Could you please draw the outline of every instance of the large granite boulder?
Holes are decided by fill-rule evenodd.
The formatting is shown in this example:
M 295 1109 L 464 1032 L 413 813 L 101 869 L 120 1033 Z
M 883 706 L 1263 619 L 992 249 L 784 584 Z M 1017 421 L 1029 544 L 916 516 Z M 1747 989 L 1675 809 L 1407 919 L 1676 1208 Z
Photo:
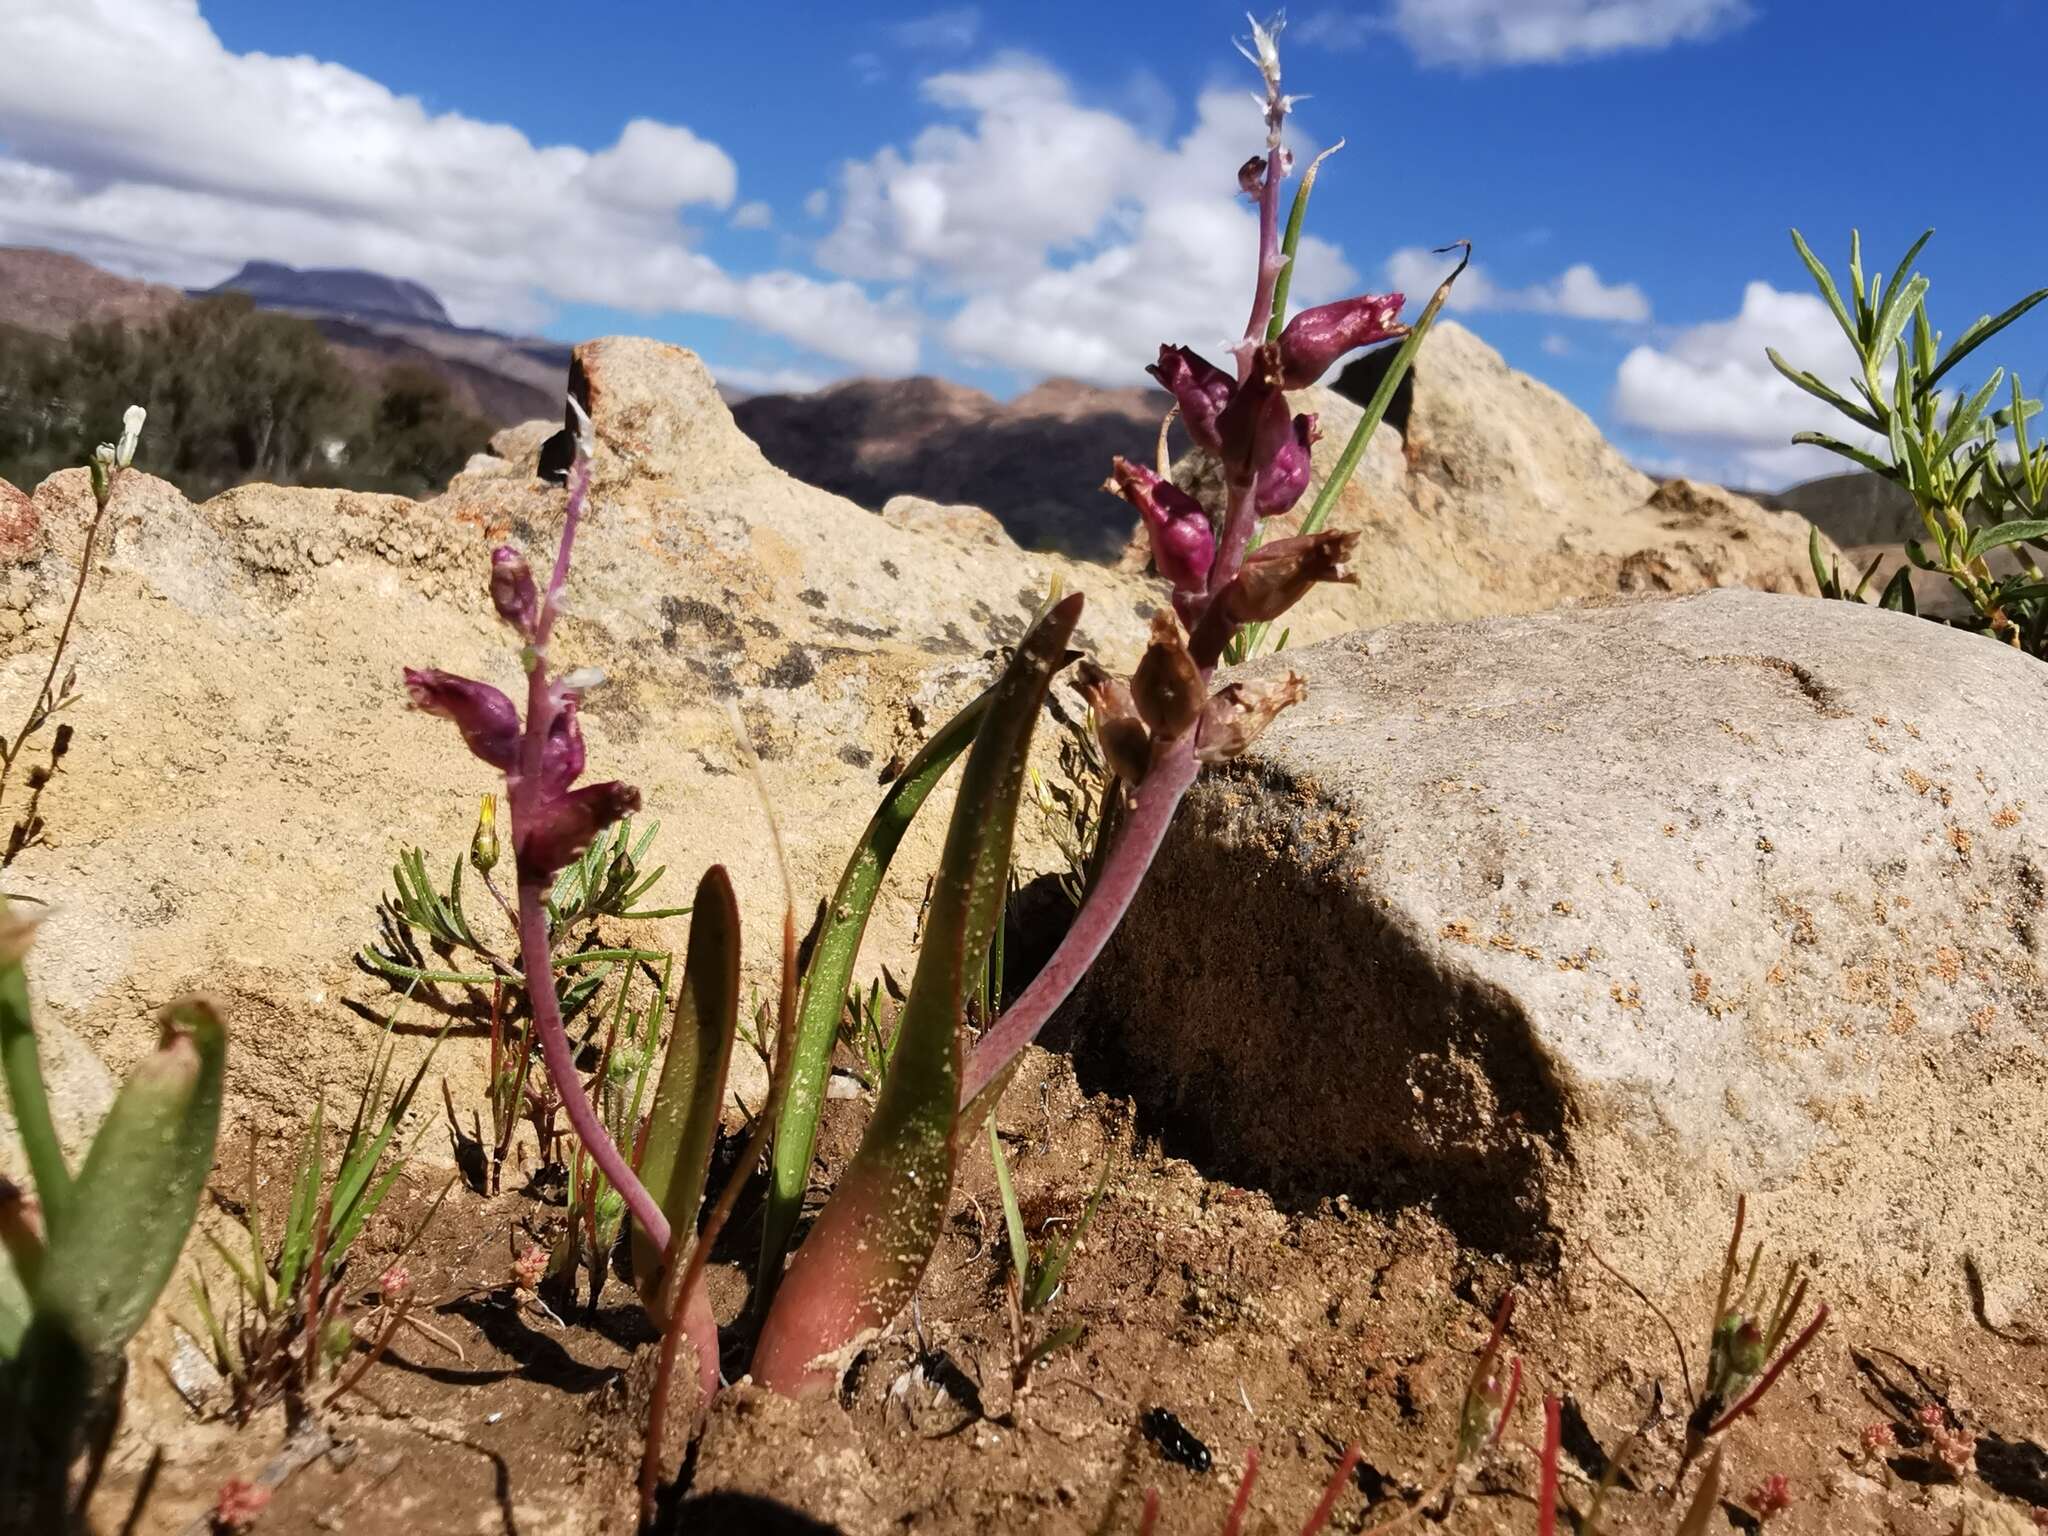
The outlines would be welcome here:
M 1136 1094 L 1165 1135 L 1216 1171 L 1311 1194 L 1346 1191 L 1390 1207 L 1428 1205 L 1480 1246 L 1530 1254 L 1599 1247 L 1658 1296 L 1714 1267 L 1736 1191 L 1765 1196 L 1775 1241 L 1820 1263 L 1831 1294 L 1938 1308 L 1956 1302 L 1966 1254 L 2007 1310 L 2047 1277 L 2048 987 L 2040 952 L 2048 910 L 2048 670 L 1990 641 L 1876 609 L 1750 592 L 1719 592 L 1461 625 L 1398 625 L 1285 654 L 1310 691 L 1246 757 L 1200 782 L 1085 1001 L 1097 1067 Z

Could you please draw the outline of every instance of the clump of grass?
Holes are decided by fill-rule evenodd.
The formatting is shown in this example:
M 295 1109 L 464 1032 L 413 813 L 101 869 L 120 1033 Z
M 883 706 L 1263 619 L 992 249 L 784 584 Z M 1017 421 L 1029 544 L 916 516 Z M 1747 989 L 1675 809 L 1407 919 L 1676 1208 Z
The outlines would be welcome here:
M 241 1234 L 233 1241 L 209 1231 L 207 1243 L 232 1277 L 232 1307 L 218 1303 L 203 1270 L 195 1268 L 189 1286 L 202 1338 L 228 1391 L 226 1411 L 240 1423 L 282 1396 L 294 1425 L 338 1401 L 408 1322 L 452 1350 L 447 1340 L 411 1315 L 415 1295 L 404 1263 L 456 1181 L 452 1175 L 372 1286 L 350 1277 L 354 1248 L 405 1172 L 417 1141 L 403 1139 L 403 1126 L 435 1052 L 431 1048 L 409 1078 L 393 1082 L 393 1043 L 387 1034 L 366 1075 L 337 1152 L 331 1152 L 323 1100 L 317 1097 L 294 1163 L 290 1203 L 274 1242 L 266 1233 L 260 1212 L 258 1154 L 253 1136 L 248 1149 Z M 366 1352 L 354 1367 L 348 1362 L 359 1350 Z

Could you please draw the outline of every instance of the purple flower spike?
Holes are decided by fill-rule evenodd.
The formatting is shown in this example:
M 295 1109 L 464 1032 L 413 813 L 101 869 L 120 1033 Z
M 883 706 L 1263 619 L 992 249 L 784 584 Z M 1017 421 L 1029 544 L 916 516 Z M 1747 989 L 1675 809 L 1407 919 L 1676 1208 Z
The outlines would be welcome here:
M 1154 564 L 1178 592 L 1202 592 L 1215 556 L 1215 540 L 1207 515 L 1197 500 L 1146 466 L 1118 457 L 1114 459 L 1110 488 L 1136 507 L 1150 535 Z
M 517 850 L 522 881 L 544 880 L 576 859 L 604 829 L 640 808 L 639 789 L 615 780 L 586 786 L 540 804 Z
M 1228 408 L 1217 419 L 1221 456 L 1227 478 L 1233 483 L 1244 484 L 1281 456 L 1293 439 L 1294 426 L 1280 384 L 1278 347 L 1264 344 L 1257 348 L 1247 379 L 1235 392 Z
M 1317 381 L 1345 353 L 1408 333 L 1408 328 L 1398 320 L 1406 298 L 1400 293 L 1379 296 L 1363 295 L 1304 310 L 1288 323 L 1279 337 L 1283 387 L 1297 390 Z
M 500 618 L 526 638 L 532 638 L 538 621 L 539 597 L 535 581 L 523 555 L 510 545 L 493 549 L 490 588 L 494 605 Z
M 578 695 L 571 693 L 563 696 L 560 709 L 550 728 L 549 737 L 544 750 L 542 772 L 542 793 L 550 797 L 564 794 L 581 774 L 585 765 L 585 747 L 580 728 Z
M 473 755 L 502 771 L 513 768 L 518 754 L 521 726 L 517 708 L 503 692 L 489 685 L 439 670 L 406 668 L 404 677 L 411 704 L 426 713 L 455 721 Z
M 1221 452 L 1218 419 L 1230 403 L 1236 386 L 1232 377 L 1186 347 L 1161 346 L 1159 361 L 1146 369 L 1175 399 L 1192 442 L 1214 455 Z
M 1260 517 L 1270 517 L 1287 512 L 1297 503 L 1310 484 L 1312 463 L 1311 450 L 1319 436 L 1314 413 L 1297 415 L 1293 419 L 1293 437 L 1259 475 L 1255 510 Z

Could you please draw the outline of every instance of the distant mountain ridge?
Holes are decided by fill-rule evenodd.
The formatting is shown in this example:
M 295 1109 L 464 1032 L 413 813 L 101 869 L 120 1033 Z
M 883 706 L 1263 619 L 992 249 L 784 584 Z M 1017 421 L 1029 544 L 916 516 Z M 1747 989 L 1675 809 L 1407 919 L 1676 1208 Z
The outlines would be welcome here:
M 299 315 L 318 327 L 345 367 L 372 384 L 395 367 L 419 366 L 447 381 L 460 407 L 501 426 L 539 417 L 559 418 L 570 353 L 568 345 L 540 338 L 523 338 L 454 324 L 435 293 L 416 282 L 350 269 L 298 269 L 276 262 L 252 261 L 221 285 L 190 292 L 120 276 L 69 253 L 30 247 L 0 247 L 0 324 L 61 339 L 81 322 L 116 321 L 130 326 L 151 324 L 190 298 L 241 293 L 259 308 Z
M 236 274 L 212 288 L 193 291 L 199 295 L 245 292 L 261 308 L 323 311 L 360 319 L 383 318 L 454 328 L 454 324 L 438 297 L 421 283 L 360 269 L 332 268 L 300 269 L 272 261 L 250 260 Z

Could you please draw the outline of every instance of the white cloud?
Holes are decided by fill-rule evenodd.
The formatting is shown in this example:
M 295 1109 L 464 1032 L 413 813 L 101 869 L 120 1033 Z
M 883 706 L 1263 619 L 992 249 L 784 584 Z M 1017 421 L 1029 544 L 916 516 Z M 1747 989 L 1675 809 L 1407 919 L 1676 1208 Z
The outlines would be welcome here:
M 1725 477 L 1770 486 L 1850 467 L 1847 462 L 1818 448 L 1794 445 L 1788 440 L 1796 430 L 1822 430 L 1859 446 L 1869 446 L 1873 438 L 1780 375 L 1764 353 L 1771 346 L 1792 363 L 1843 389 L 1856 367 L 1853 351 L 1822 299 L 1810 294 L 1781 292 L 1761 280 L 1746 286 L 1740 310 L 1733 318 L 1687 327 L 1662 346 L 1638 346 L 1622 361 L 1615 380 L 1614 409 L 1620 421 L 1674 443 L 1687 455 L 1711 455 Z
M 773 214 L 769 204 L 763 201 L 756 200 L 743 203 L 735 209 L 729 220 L 730 225 L 735 229 L 764 230 L 773 226 Z
M 1574 264 L 1553 280 L 1519 288 L 1504 287 L 1494 280 L 1482 265 L 1473 262 L 1458 280 L 1445 307 L 1455 312 L 1514 311 L 1611 322 L 1644 323 L 1651 318 L 1651 303 L 1635 283 L 1607 284 L 1589 264 Z M 1397 290 L 1418 295 L 1430 293 L 1456 265 L 1456 259 L 1417 247 L 1398 249 L 1386 264 L 1388 280 Z
M 681 126 L 636 118 L 602 151 L 533 143 L 512 125 L 441 113 L 336 63 L 226 50 L 192 0 L 50 0 L 9 8 L 7 81 L 0 113 L 0 241 L 62 245 L 145 275 L 190 283 L 217 281 L 250 256 L 306 265 L 359 265 L 428 283 L 464 321 L 526 327 L 563 302 L 727 316 L 864 368 L 901 372 L 917 364 L 918 318 L 901 299 L 878 302 L 856 285 L 780 273 L 734 276 L 691 248 L 681 218 L 688 209 L 727 209 L 736 197 L 737 169 L 722 148 Z
M 1366 47 L 1373 37 L 1387 30 L 1387 24 L 1382 18 L 1357 10 L 1326 8 L 1310 13 L 1303 20 L 1289 24 L 1286 40 L 1335 52 L 1355 51 Z
M 890 30 L 890 35 L 897 45 L 906 49 L 938 51 L 964 51 L 973 47 L 979 36 L 982 19 L 979 7 L 969 5 L 939 11 L 895 25 Z
M 804 213 L 812 219 L 822 219 L 828 214 L 830 207 L 830 195 L 827 189 L 820 187 L 811 190 L 806 196 L 802 205 Z
M 1422 64 L 1470 67 L 1554 63 L 1628 51 L 1660 49 L 1681 42 L 1699 41 L 1743 24 L 1754 14 L 1748 0 L 1393 0 L 1388 22 Z
M 1545 354 L 1554 357 L 1564 357 L 1571 354 L 1572 348 L 1568 338 L 1556 333 L 1549 333 L 1542 338 L 1541 347 Z
M 721 364 L 705 359 L 705 365 L 717 384 L 752 394 L 807 394 L 822 388 L 834 381 L 830 376 L 804 369 L 775 367 L 756 367 L 738 364 Z
M 957 119 L 926 128 L 904 150 L 893 147 L 842 167 L 840 220 L 818 249 L 821 265 L 852 277 L 919 283 L 959 307 L 943 333 L 949 348 L 966 361 L 1117 383 L 1137 382 L 1163 340 L 1215 349 L 1242 324 L 1252 291 L 1257 242 L 1255 213 L 1238 193 L 1233 172 L 1263 142 L 1259 114 L 1247 91 L 1217 88 L 1199 98 L 1194 125 L 1176 142 L 1165 142 L 1118 114 L 1076 101 L 1063 75 L 1036 58 L 1007 54 L 976 70 L 942 73 L 924 82 L 924 97 Z M 1336 247 L 1312 237 L 1303 241 L 1293 294 L 1304 303 L 1335 296 L 1355 277 Z M 1313 148 L 1296 136 L 1295 148 L 1304 158 Z M 1343 174 L 1341 156 L 1325 174 Z

